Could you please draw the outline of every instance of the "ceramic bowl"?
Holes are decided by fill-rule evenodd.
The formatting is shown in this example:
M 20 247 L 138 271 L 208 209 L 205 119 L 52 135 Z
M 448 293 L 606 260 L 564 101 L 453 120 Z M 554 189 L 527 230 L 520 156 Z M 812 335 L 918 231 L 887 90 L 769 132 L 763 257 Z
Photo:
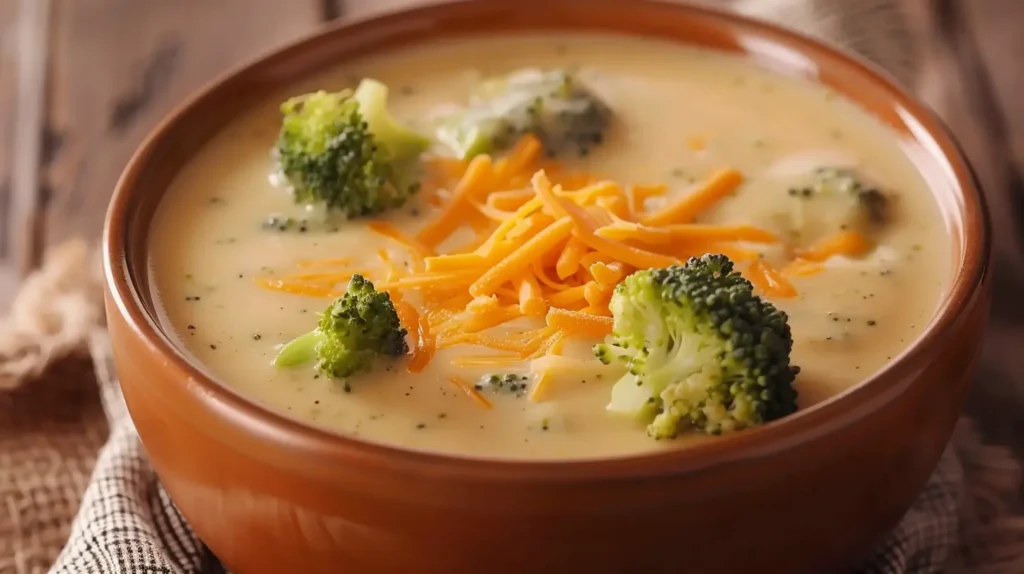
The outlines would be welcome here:
M 845 571 L 861 560 L 906 511 L 934 469 L 961 410 L 986 321 L 989 299 L 988 260 L 990 236 L 984 203 L 964 157 L 945 128 L 929 111 L 884 75 L 862 61 L 773 26 L 706 9 L 636 0 L 492 0 L 438 5 L 332 27 L 228 74 L 179 107 L 144 143 L 127 168 L 114 194 L 104 235 L 109 329 L 124 397 L 149 458 L 172 499 L 201 538 L 234 574 L 351 573 L 698 572 L 820 573 Z M 661 38 L 742 54 L 782 72 L 825 84 L 853 100 L 921 148 L 920 164 L 948 221 L 956 279 L 928 332 L 884 370 L 845 393 L 784 420 L 684 450 L 623 459 L 563 462 L 494 462 L 427 454 L 362 442 L 302 424 L 256 404 L 209 377 L 179 351 L 158 325 L 147 270 L 147 236 L 154 210 L 176 171 L 237 109 L 275 89 L 360 54 L 443 36 L 541 29 L 602 31 Z

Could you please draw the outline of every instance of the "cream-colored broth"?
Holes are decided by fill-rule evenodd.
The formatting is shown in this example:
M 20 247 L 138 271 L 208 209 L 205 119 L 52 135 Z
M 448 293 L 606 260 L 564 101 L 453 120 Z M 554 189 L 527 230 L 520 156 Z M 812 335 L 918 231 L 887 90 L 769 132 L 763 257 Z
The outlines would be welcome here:
M 789 314 L 795 341 L 793 361 L 803 368 L 796 382 L 803 409 L 845 390 L 880 369 L 919 335 L 933 314 L 948 282 L 951 245 L 938 209 L 923 180 L 892 133 L 843 100 L 802 82 L 767 73 L 740 59 L 659 42 L 600 36 L 539 35 L 447 41 L 388 53 L 355 62 L 283 92 L 237 117 L 184 167 L 159 208 L 151 238 L 151 269 L 168 330 L 216 377 L 239 392 L 298 419 L 371 441 L 462 455 L 510 458 L 566 458 L 625 455 L 688 444 L 693 435 L 670 441 L 651 441 L 638 423 L 617 418 L 604 411 L 613 377 L 596 371 L 558 376 L 549 386 L 543 403 L 508 395 L 490 395 L 495 409 L 484 410 L 446 380 L 454 372 L 473 380 L 488 370 L 450 367 L 450 359 L 458 354 L 494 352 L 463 347 L 442 350 L 422 374 L 407 374 L 402 363 L 352 379 L 352 393 L 307 369 L 279 370 L 270 365 L 278 345 L 312 328 L 326 300 L 268 291 L 252 283 L 255 276 L 294 268 L 297 260 L 347 256 L 378 267 L 377 250 L 385 248 L 398 258 L 403 250 L 354 222 L 333 233 L 311 227 L 307 232 L 277 233 L 260 228 L 269 214 L 304 215 L 287 194 L 267 179 L 274 167 L 270 152 L 279 124 L 278 102 L 289 96 L 314 89 L 340 89 L 367 75 L 392 85 L 391 107 L 396 115 L 417 126 L 446 105 L 462 103 L 479 76 L 524 67 L 582 66 L 585 81 L 615 109 L 616 124 L 605 143 L 579 162 L 580 168 L 624 182 L 668 183 L 676 194 L 717 167 L 736 166 L 748 179 L 739 192 L 705 217 L 712 222 L 749 222 L 771 227 L 774 213 L 795 179 L 786 166 L 834 159 L 855 164 L 899 200 L 898 218 L 882 237 L 882 246 L 866 260 L 831 262 L 829 271 L 795 281 L 800 297 L 775 302 Z M 431 211 L 411 204 L 389 218 L 412 231 Z M 565 354 L 587 358 L 592 340 L 573 343 Z M 696 138 L 707 142 L 698 152 L 687 143 Z

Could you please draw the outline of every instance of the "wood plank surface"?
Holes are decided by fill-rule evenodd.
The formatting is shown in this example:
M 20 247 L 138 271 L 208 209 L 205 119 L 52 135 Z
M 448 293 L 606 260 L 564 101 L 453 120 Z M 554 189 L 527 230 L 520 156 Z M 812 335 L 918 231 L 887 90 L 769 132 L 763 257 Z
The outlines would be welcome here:
M 39 199 L 45 215 L 45 244 L 49 245 L 74 236 L 96 237 L 101 227 L 104 206 L 119 172 L 139 141 L 158 119 L 191 91 L 229 67 L 310 30 L 326 17 L 361 17 L 420 4 L 425 0 L 301 0 L 283 3 L 276 0 L 180 0 L 172 3 L 158 0 L 50 0 L 55 4 L 49 43 L 50 65 L 44 75 L 50 79 L 45 122 L 38 126 Z M 1024 68 L 1014 65 L 1012 55 L 1024 48 L 1024 37 L 1014 33 L 1011 23 L 1024 16 L 1024 4 L 1016 0 L 993 0 L 982 3 L 966 3 L 969 17 L 996 85 L 999 101 L 1012 128 L 1010 138 L 1019 160 L 1024 163 L 1024 106 L 1017 97 L 1024 81 Z M 15 200 L 12 196 L 10 145 L 13 120 L 19 115 L 11 104 L 15 68 L 10 58 L 16 54 L 13 20 L 19 1 L 0 1 L 0 47 L 0 185 L 0 221 L 5 223 L 0 239 L 0 259 L 11 259 L 18 228 L 26 225 L 25 217 L 10 216 Z M 968 148 L 982 149 L 985 144 L 972 145 L 986 134 L 971 134 L 971 115 L 956 101 L 959 96 L 946 93 L 939 112 L 967 117 L 947 117 Z M 980 173 L 988 174 L 989 154 L 973 152 Z M 951 58 L 939 56 L 936 77 L 941 82 Z M 23 5 L 46 4 L 35 0 L 20 0 Z M 949 52 L 949 47 L 936 44 L 930 49 Z M 934 23 L 934 17 L 926 12 L 921 19 Z M 24 206 L 33 202 L 18 198 Z
M 16 60 L 15 31 L 17 19 L 17 4 L 12 2 L 0 3 L 0 227 L 0 257 L 0 315 L 6 312 L 7 305 L 14 293 L 17 285 L 18 274 L 9 253 L 6 225 L 9 220 L 10 202 L 10 183 L 9 170 L 13 140 L 13 106 L 15 89 Z
M 170 109 L 203 84 L 233 66 L 314 29 L 322 20 L 325 0 L 174 0 L 56 0 L 53 28 L 51 68 L 52 81 L 46 130 L 51 162 L 42 168 L 46 190 L 45 240 L 49 246 L 73 237 L 97 238 L 101 229 L 105 207 L 119 174 L 142 138 Z
M 336 14 L 344 18 L 364 18 L 383 13 L 400 10 L 406 8 L 430 3 L 430 0 L 333 0 L 336 7 Z
M 5 311 L 7 303 L 13 295 L 17 285 L 19 276 L 16 259 L 12 253 L 12 187 L 11 168 L 13 164 L 15 107 L 18 83 L 18 25 L 19 3 L 11 1 L 0 2 L 0 314 Z
M 14 105 L 12 165 L 10 171 L 10 203 L 8 233 L 9 252 L 14 256 L 19 274 L 24 275 L 39 264 L 42 256 L 42 243 L 40 233 L 41 203 L 40 166 L 43 160 L 45 109 L 47 90 L 50 23 L 52 0 L 19 0 L 18 5 L 16 44 L 17 56 L 16 80 L 17 86 Z
M 7 222 L 10 208 L 10 167 L 12 162 L 14 109 L 15 96 L 17 88 L 17 26 L 18 4 L 14 2 L 1 2 L 0 7 L 0 223 Z M 0 260 L 6 255 L 10 247 L 5 226 L 0 233 Z
M 977 42 L 980 54 L 992 80 L 995 96 L 1001 107 L 1009 134 L 1011 146 L 1010 150 L 1019 169 L 1024 170 L 1024 99 L 1020 96 L 1024 87 L 1024 67 L 1020 60 L 1024 52 L 1024 34 L 1020 33 L 1021 24 L 1024 20 L 1024 3 L 1019 0 L 978 0 L 961 3 L 965 20 Z

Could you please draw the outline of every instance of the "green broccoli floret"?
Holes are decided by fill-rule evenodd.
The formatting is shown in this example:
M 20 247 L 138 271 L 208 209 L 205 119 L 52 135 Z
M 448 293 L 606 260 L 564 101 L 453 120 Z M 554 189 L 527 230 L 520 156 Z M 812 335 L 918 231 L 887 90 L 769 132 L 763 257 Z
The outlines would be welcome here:
M 624 361 L 629 371 L 614 385 L 608 410 L 633 415 L 650 422 L 647 433 L 654 438 L 673 438 L 681 428 L 689 427 L 705 433 L 716 434 L 754 426 L 795 413 L 797 393 L 792 385 L 799 368 L 790 364 L 792 339 L 787 315 L 754 294 L 751 284 L 733 269 L 733 263 L 724 255 L 709 255 L 691 259 L 684 265 L 635 272 L 618 285 L 609 304 L 614 318 L 613 333 L 605 343 L 595 346 L 594 353 L 604 363 Z
M 541 141 L 547 154 L 551 156 L 570 154 L 586 155 L 593 147 L 602 143 L 611 116 L 609 108 L 600 100 L 570 72 L 560 70 L 548 71 L 525 69 L 483 83 L 472 99 L 468 107 L 442 123 L 437 134 L 438 140 L 454 150 L 459 157 L 467 158 L 484 153 L 496 153 L 507 149 L 524 133 L 533 133 Z
M 506 392 L 514 395 L 517 397 L 522 396 L 526 390 L 528 377 L 511 373 L 501 375 L 495 374 L 484 375 L 475 386 L 476 390 L 492 389 L 495 393 Z
M 332 93 L 321 91 L 289 99 L 281 107 L 283 121 L 276 145 L 276 151 L 281 171 L 293 190 L 295 202 L 302 204 L 321 204 L 331 211 L 353 218 L 372 215 L 401 206 L 417 191 L 417 159 L 431 145 L 428 138 L 398 124 L 387 112 L 388 87 L 376 80 L 364 79 L 356 89 Z
M 334 301 L 322 314 L 316 329 L 292 340 L 281 348 L 274 362 L 277 367 L 291 367 L 315 361 L 317 371 L 331 378 L 344 378 L 370 369 L 375 358 L 379 356 L 397 357 L 407 353 L 406 331 L 401 325 L 394 306 L 388 293 L 376 291 L 372 283 L 358 274 L 351 278 L 346 293 Z
M 825 167 L 815 170 L 806 186 L 796 186 L 788 190 L 789 195 L 799 201 L 796 205 L 798 220 L 803 228 L 821 228 L 821 233 L 811 235 L 832 234 L 837 229 L 848 229 L 868 234 L 882 227 L 889 220 L 891 208 L 890 198 L 876 187 L 865 183 L 853 170 L 846 168 Z

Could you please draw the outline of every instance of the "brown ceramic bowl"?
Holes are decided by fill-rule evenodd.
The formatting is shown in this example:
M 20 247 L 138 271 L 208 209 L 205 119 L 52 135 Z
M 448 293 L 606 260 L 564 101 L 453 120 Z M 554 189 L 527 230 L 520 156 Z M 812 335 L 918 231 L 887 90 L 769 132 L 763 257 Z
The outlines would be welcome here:
M 924 107 L 873 68 L 856 59 L 770 25 L 704 9 L 633 0 L 494 0 L 427 7 L 364 22 L 337 26 L 274 53 L 223 78 L 186 103 L 159 126 L 130 163 L 115 192 L 105 232 L 107 308 L 118 374 L 140 437 L 166 489 L 201 538 L 235 574 L 367 572 L 423 573 L 624 572 L 840 572 L 856 564 L 908 508 L 933 470 L 959 415 L 987 317 L 989 232 L 983 200 L 962 155 L 944 127 Z M 882 372 L 837 397 L 784 420 L 685 450 L 622 459 L 568 462 L 494 462 L 419 453 L 359 441 L 307 426 L 253 403 L 207 375 L 176 349 L 155 321 L 152 289 L 147 278 L 147 233 L 156 205 L 182 162 L 236 110 L 270 90 L 358 54 L 440 36 L 539 28 L 594 29 L 677 40 L 726 51 L 753 54 L 784 69 L 790 65 L 775 54 L 796 52 L 812 64 L 790 72 L 811 77 L 853 99 L 925 149 L 924 167 L 949 223 L 956 274 L 952 290 L 926 334 Z

